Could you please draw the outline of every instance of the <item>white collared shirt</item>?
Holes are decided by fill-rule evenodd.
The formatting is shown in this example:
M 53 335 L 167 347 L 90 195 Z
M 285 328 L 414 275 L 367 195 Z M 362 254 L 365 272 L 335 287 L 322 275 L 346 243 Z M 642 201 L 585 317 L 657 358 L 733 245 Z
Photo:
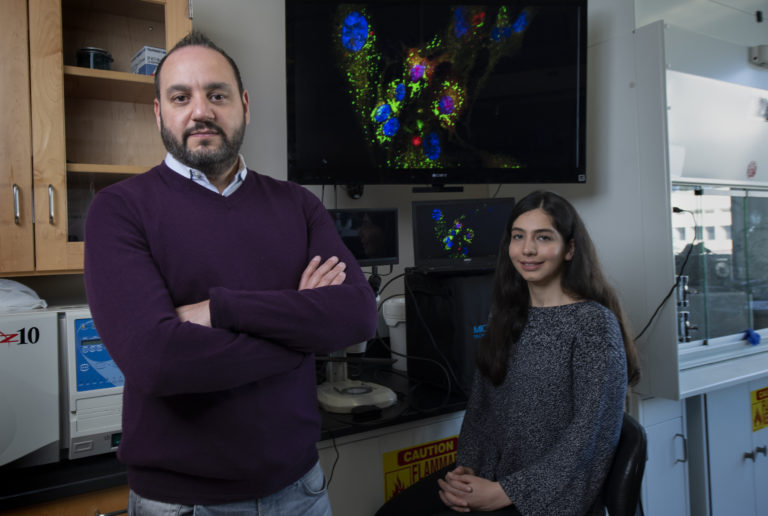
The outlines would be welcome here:
M 169 153 L 167 153 L 164 162 L 172 170 L 213 192 L 219 193 L 218 188 L 212 184 L 204 173 L 196 169 L 192 169 L 179 161 Z M 224 196 L 228 196 L 235 192 L 246 178 L 247 170 L 243 156 L 239 154 L 238 159 L 238 170 L 231 182 L 220 194 Z

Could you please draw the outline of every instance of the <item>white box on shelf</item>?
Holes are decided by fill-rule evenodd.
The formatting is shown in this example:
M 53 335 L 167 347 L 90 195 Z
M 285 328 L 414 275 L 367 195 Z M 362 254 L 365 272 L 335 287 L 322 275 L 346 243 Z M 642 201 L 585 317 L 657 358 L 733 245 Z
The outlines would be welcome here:
M 130 68 L 132 73 L 154 76 L 156 68 L 167 52 L 164 49 L 150 46 L 144 46 L 131 60 L 131 64 Z

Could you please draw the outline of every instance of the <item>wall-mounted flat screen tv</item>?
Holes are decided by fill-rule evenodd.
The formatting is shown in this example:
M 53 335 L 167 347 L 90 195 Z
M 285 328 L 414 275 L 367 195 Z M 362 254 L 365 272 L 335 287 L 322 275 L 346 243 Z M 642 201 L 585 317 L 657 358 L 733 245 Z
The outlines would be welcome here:
M 544 0 L 468 2 L 416 0 L 361 0 L 355 3 L 325 0 L 286 0 L 288 136 L 288 179 L 304 184 L 421 184 L 432 185 L 494 183 L 585 183 L 586 0 Z
M 495 270 L 500 245 L 514 204 L 514 198 L 485 198 L 483 199 L 468 199 L 421 201 L 412 201 L 412 221 L 414 245 L 414 266 L 425 272 L 473 270 Z

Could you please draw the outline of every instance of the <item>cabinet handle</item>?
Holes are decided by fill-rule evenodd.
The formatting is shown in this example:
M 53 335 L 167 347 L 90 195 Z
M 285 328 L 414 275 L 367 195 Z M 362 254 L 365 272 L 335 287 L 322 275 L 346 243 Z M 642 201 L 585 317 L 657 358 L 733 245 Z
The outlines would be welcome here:
M 18 226 L 20 223 L 20 209 L 19 192 L 19 188 L 17 184 L 13 184 L 12 190 L 13 192 L 14 221 Z
M 766 446 L 759 446 L 755 448 L 755 453 L 758 454 L 763 454 L 764 456 L 768 456 L 768 447 Z
M 50 183 L 48 186 L 49 204 L 49 220 L 50 224 L 54 224 L 54 211 L 55 213 L 54 204 L 54 188 Z
M 755 455 L 756 456 L 754 451 L 750 451 L 752 452 L 745 452 L 743 455 L 743 460 L 751 459 L 754 463 L 755 459 Z
M 102 513 L 97 509 L 95 513 L 95 516 L 117 516 L 128 513 L 127 509 L 120 510 L 107 513 Z
M 679 433 L 678 433 L 676 434 L 675 434 L 674 438 L 678 438 L 678 437 L 682 439 L 683 447 L 683 457 L 681 460 L 680 458 L 676 459 L 675 463 L 679 463 L 677 462 L 683 463 L 687 462 L 688 458 L 687 457 L 688 454 L 687 449 L 687 441 L 684 435 Z

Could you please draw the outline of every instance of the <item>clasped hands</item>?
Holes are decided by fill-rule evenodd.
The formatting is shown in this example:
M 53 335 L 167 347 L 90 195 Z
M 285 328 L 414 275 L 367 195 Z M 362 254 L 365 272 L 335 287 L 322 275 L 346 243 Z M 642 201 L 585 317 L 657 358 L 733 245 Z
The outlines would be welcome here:
M 476 476 L 471 468 L 460 466 L 447 473 L 445 479 L 437 479 L 440 487 L 439 495 L 443 503 L 451 509 L 457 512 L 484 511 L 492 511 L 511 505 L 511 501 L 498 483 Z
M 340 285 L 346 278 L 346 264 L 334 256 L 330 258 L 321 264 L 321 256 L 315 256 L 309 263 L 301 275 L 298 290 L 313 289 L 326 286 Z M 177 315 L 181 322 L 190 322 L 211 327 L 209 300 L 205 300 L 197 303 L 180 306 L 176 308 Z

